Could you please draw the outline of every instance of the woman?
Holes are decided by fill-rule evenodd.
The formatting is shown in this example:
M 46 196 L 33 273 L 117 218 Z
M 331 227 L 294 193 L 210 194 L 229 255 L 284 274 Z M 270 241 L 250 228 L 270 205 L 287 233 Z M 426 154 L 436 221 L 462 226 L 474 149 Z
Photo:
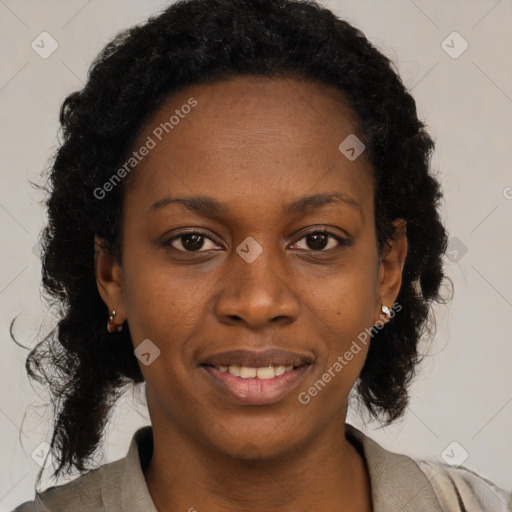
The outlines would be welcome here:
M 84 89 L 67 97 L 61 112 L 63 140 L 52 167 L 43 263 L 45 289 L 62 304 L 63 316 L 56 331 L 28 356 L 29 375 L 49 385 L 57 409 L 52 446 L 58 463 L 54 476 L 76 469 L 84 474 L 70 483 L 46 490 L 16 511 L 260 511 L 347 510 L 510 511 L 510 495 L 466 469 L 419 461 L 389 452 L 345 422 L 352 387 L 370 414 L 389 423 L 402 416 L 408 402 L 407 388 L 419 359 L 417 346 L 442 283 L 446 234 L 436 211 L 442 192 L 428 168 L 433 144 L 391 63 L 357 30 L 314 2 L 287 0 L 190 0 L 175 3 L 160 15 L 118 36 L 95 60 Z M 86 473 L 88 461 L 98 448 L 109 412 L 124 388 L 144 381 L 151 425 L 136 432 L 126 457 Z

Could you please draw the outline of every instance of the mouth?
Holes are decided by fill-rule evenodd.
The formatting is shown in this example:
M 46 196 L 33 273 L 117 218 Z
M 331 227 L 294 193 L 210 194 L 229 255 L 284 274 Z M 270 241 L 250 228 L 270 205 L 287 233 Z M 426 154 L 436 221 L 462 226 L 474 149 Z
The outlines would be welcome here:
M 214 365 L 204 364 L 200 366 L 209 366 L 221 372 L 230 374 L 243 379 L 254 379 L 267 380 L 275 378 L 290 372 L 303 365 L 296 366 L 292 365 L 270 364 L 267 366 L 254 367 L 237 365 L 238 364 L 222 365 L 216 366 Z
M 313 357 L 308 354 L 299 354 L 276 349 L 260 352 L 241 350 L 227 352 L 208 357 L 199 366 L 204 372 L 216 391 L 221 393 L 224 397 L 234 401 L 239 404 L 256 405 L 263 405 L 277 402 L 282 399 L 296 387 L 305 377 L 313 363 Z

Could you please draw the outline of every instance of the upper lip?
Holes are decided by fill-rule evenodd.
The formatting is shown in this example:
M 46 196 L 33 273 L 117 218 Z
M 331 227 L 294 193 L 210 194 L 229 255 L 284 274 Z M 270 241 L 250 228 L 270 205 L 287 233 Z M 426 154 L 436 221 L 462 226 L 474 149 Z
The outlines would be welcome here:
M 235 365 L 258 368 L 273 365 L 292 366 L 296 367 L 313 363 L 313 358 L 311 355 L 298 353 L 285 350 L 278 348 L 272 348 L 261 351 L 257 351 L 244 349 L 238 349 L 217 353 L 206 357 L 201 364 L 215 366 L 214 367 Z

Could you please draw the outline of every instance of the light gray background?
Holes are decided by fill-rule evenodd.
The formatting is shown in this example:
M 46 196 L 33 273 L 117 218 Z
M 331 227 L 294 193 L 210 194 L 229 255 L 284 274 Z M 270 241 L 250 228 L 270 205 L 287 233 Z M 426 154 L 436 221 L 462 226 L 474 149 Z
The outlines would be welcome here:
M 506 488 L 512 488 L 512 376 L 512 338 L 509 321 L 512 315 L 511 227 L 512 213 L 512 175 L 510 169 L 512 139 L 511 0 L 383 0 L 322 2 L 363 30 L 370 40 L 394 60 L 407 87 L 413 90 L 419 111 L 438 144 L 432 164 L 439 173 L 445 192 L 443 211 L 454 251 L 447 260 L 447 273 L 454 282 L 455 294 L 451 304 L 437 308 L 437 333 L 435 342 L 421 347 L 427 357 L 412 389 L 411 405 L 403 420 L 385 429 L 367 429 L 371 436 L 388 448 L 419 457 L 439 457 L 454 440 L 470 454 L 465 464 Z M 29 185 L 28 179 L 37 180 L 57 145 L 58 109 L 67 94 L 82 87 L 91 60 L 116 32 L 142 20 L 168 3 L 160 0 L 0 0 L 0 39 L 2 52 L 0 82 L 1 134 L 1 165 L 0 220 L 2 229 L 0 287 L 2 354 L 0 361 L 0 449 L 1 453 L 0 512 L 33 497 L 33 485 L 39 467 L 30 454 L 50 437 L 49 416 L 29 384 L 24 369 L 25 351 L 13 344 L 7 331 L 12 317 L 20 315 L 14 331 L 20 341 L 30 346 L 43 319 L 45 332 L 53 325 L 39 296 L 40 262 L 34 247 L 45 216 L 39 202 L 44 197 Z M 135 406 L 130 392 L 117 408 L 108 432 L 103 462 L 124 456 L 134 429 L 149 422 L 144 406 Z M 44 60 L 30 46 L 43 30 L 48 32 L 60 45 L 52 55 Z M 454 30 L 470 44 L 456 60 L 448 55 L 441 44 Z M 457 51 L 462 43 L 453 37 L 446 42 Z M 361 422 L 355 417 L 351 418 L 357 427 Z M 457 445 L 453 454 L 463 453 Z

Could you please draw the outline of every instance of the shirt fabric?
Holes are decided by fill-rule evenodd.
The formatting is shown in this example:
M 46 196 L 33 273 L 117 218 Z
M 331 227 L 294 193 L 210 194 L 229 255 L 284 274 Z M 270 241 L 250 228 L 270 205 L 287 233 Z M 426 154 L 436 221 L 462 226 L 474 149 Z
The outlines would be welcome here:
M 465 468 L 456 468 L 437 462 L 418 460 L 389 451 L 351 425 L 346 424 L 346 436 L 359 450 L 366 462 L 369 473 L 374 512 L 512 512 L 512 494 Z M 144 478 L 144 472 L 153 454 L 153 433 L 151 425 L 135 431 L 126 457 L 92 470 L 63 485 L 51 487 L 40 493 L 36 492 L 35 499 L 19 506 L 12 512 L 158 512 L 153 503 Z M 200 504 L 192 504 L 201 512 Z

